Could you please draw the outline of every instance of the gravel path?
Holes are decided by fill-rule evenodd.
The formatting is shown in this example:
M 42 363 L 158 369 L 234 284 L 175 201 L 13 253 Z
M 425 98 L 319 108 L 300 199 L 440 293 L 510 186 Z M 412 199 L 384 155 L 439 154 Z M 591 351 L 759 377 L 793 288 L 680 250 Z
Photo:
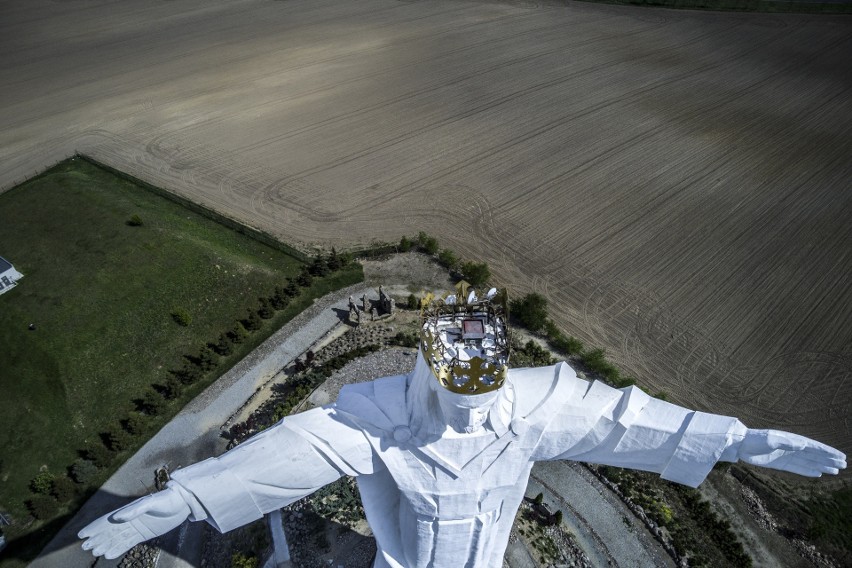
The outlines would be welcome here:
M 562 461 L 549 462 L 537 462 L 533 469 L 526 494 L 531 499 L 540 492 L 544 494 L 545 501 L 553 511 L 562 510 L 564 521 L 575 535 L 579 544 L 595 566 L 636 567 L 674 567 L 673 561 L 633 515 L 603 486 L 579 464 Z
M 118 470 L 64 527 L 30 566 L 36 568 L 90 566 L 94 560 L 90 553 L 82 551 L 76 533 L 89 522 L 138 496 L 152 490 L 154 469 L 166 463 L 172 469 L 220 454 L 224 449 L 224 442 L 219 435 L 219 428 L 246 403 L 247 399 L 282 368 L 325 336 L 341 323 L 338 314 L 346 310 L 349 295 L 358 297 L 366 292 L 375 297 L 375 293 L 361 283 L 323 297 L 289 322 L 191 402 Z M 98 568 L 118 565 L 102 559 L 97 564 Z

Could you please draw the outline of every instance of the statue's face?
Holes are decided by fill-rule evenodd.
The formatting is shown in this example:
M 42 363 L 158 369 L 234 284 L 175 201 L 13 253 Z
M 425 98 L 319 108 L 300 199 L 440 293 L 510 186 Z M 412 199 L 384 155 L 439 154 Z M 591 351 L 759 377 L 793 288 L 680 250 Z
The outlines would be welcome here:
M 457 433 L 474 433 L 481 429 L 487 418 L 492 407 L 498 396 L 498 390 L 476 395 L 460 395 L 443 388 L 435 388 L 444 422 Z

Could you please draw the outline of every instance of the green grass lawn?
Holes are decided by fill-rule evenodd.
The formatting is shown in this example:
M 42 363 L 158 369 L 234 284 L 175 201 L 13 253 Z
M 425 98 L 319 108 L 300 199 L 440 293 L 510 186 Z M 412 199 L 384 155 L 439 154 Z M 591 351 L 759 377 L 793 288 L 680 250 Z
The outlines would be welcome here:
M 43 469 L 62 475 L 87 445 L 100 443 L 100 433 L 113 429 L 136 408 L 133 402 L 154 384 L 160 384 L 192 353 L 230 329 L 256 305 L 258 296 L 267 296 L 301 270 L 303 262 L 280 249 L 241 234 L 138 185 L 75 157 L 0 196 L 0 253 L 25 275 L 18 286 L 0 297 L 0 512 L 10 514 L 16 523 L 3 529 L 10 541 L 49 525 L 41 520 L 24 527 L 30 515 L 25 503 L 32 495 L 28 484 Z M 232 355 L 219 359 L 216 369 L 169 404 L 164 415 L 146 418 L 146 435 L 154 432 L 198 392 L 318 296 L 362 279 L 359 265 L 317 280 L 245 341 Z M 92 482 L 104 480 L 147 436 L 142 435 Z M 171 314 L 175 309 L 183 309 L 192 317 L 189 326 L 177 325 Z M 58 513 L 57 518 L 80 503 L 91 486 Z M 135 214 L 143 221 L 139 227 L 127 223 Z M 39 548 L 30 544 L 24 558 Z M 50 535 L 41 534 L 37 540 L 44 543 Z M 14 545 L 1 554 L 8 560 L 10 553 Z

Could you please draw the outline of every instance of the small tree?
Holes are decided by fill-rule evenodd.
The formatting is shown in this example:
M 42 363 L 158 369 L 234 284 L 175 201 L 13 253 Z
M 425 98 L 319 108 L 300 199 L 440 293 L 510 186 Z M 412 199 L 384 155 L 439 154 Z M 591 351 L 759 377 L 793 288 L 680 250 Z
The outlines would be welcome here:
M 141 414 L 137 412 L 131 412 L 123 422 L 123 426 L 128 433 L 135 436 L 141 435 L 145 431 L 146 422 L 145 417 Z
M 474 286 L 480 286 L 486 283 L 490 278 L 490 270 L 486 262 L 479 263 L 471 262 L 465 262 L 461 267 L 461 271 L 467 281 Z
M 410 251 L 413 246 L 413 243 L 407 236 L 403 236 L 400 240 L 398 247 L 400 252 L 406 252 Z
M 250 309 L 248 317 L 241 321 L 242 324 L 246 331 L 251 332 L 255 331 L 261 328 L 262 324 L 262 320 L 261 319 L 256 311 Z
M 258 299 L 259 301 L 259 306 L 257 310 L 258 315 L 262 320 L 271 319 L 274 315 L 275 311 L 269 299 L 262 297 Z
M 55 478 L 52 485 L 51 493 L 60 503 L 64 503 L 70 500 L 76 492 L 76 488 L 74 483 L 67 475 L 62 475 Z
M 113 456 L 112 452 L 101 443 L 93 442 L 85 449 L 85 457 L 100 469 L 107 466 L 111 463 Z
M 540 493 L 536 495 L 534 499 L 534 503 L 539 506 L 543 504 L 543 493 Z
M 544 326 L 547 321 L 547 300 L 541 295 L 537 293 L 530 293 L 521 298 L 510 301 L 510 309 L 512 317 L 516 318 L 520 323 L 532 332 L 537 332 Z
M 298 285 L 304 288 L 310 287 L 313 281 L 313 278 L 308 269 L 303 269 L 297 277 L 296 281 Z
M 427 237 L 422 247 L 425 252 L 430 255 L 434 255 L 438 252 L 439 248 L 439 244 L 436 238 L 432 237 Z
M 407 301 L 407 305 L 408 309 L 414 310 L 418 308 L 420 303 L 416 296 L 413 293 L 408 295 Z
M 141 226 L 143 225 L 143 221 L 141 217 L 137 214 L 135 214 L 130 217 L 126 223 L 127 225 L 137 227 L 137 226 Z
M 103 434 L 105 444 L 114 452 L 120 452 L 129 448 L 132 442 L 131 436 L 123 428 L 115 427 Z
M 36 519 L 45 520 L 50 519 L 58 513 L 58 504 L 52 496 L 44 495 L 36 495 L 27 502 L 28 507 L 33 515 Z
M 163 397 L 167 400 L 173 400 L 179 397 L 183 389 L 184 384 L 181 379 L 183 375 L 171 373 L 167 376 L 161 388 L 159 389 Z M 189 384 L 193 381 L 187 377 L 187 384 Z M 193 369 L 193 372 L 197 372 L 197 369 Z
M 231 331 L 228 334 L 229 337 L 234 344 L 239 344 L 243 343 L 249 334 L 242 322 L 237 321 Z
M 51 473 L 47 471 L 44 471 L 37 474 L 30 482 L 30 490 L 34 493 L 42 495 L 49 495 L 50 493 L 55 476 Z
M 199 368 L 205 373 L 215 368 L 218 362 L 218 355 L 209 347 L 206 345 L 200 348 L 196 361 Z
M 94 480 L 97 475 L 98 471 L 97 467 L 90 459 L 79 458 L 75 460 L 70 469 L 71 478 L 78 484 L 87 484 Z
M 327 260 L 323 256 L 321 252 L 319 252 L 313 261 L 309 269 L 312 276 L 323 277 L 329 272 L 329 268 Z
M 292 298 L 298 295 L 300 291 L 299 289 L 299 285 L 296 278 L 288 277 L 287 280 L 287 285 L 284 290 L 286 295 L 291 298 Z
M 456 268 L 459 262 L 459 259 L 453 251 L 449 249 L 443 249 L 438 256 L 438 260 L 440 264 L 449 270 L 452 270 Z
M 164 409 L 165 401 L 162 395 L 152 388 L 148 388 L 143 394 L 139 406 L 148 414 L 153 415 L 157 415 Z M 96 464 L 100 465 L 96 459 L 92 459 Z
M 561 510 L 557 510 L 554 515 L 553 517 L 553 521 L 554 525 L 559 526 L 562 524 L 563 520 L 563 514 Z
M 278 311 L 282 310 L 288 306 L 289 302 L 289 297 L 284 287 L 280 286 L 275 288 L 275 292 L 269 299 L 271 305 L 273 309 Z
M 331 252 L 327 261 L 328 267 L 330 271 L 336 271 L 343 267 L 343 260 L 341 256 L 339 256 L 335 248 L 336 247 L 332 247 Z
M 178 324 L 185 327 L 191 323 L 192 318 L 188 311 L 182 308 L 176 308 L 170 314 L 174 321 Z

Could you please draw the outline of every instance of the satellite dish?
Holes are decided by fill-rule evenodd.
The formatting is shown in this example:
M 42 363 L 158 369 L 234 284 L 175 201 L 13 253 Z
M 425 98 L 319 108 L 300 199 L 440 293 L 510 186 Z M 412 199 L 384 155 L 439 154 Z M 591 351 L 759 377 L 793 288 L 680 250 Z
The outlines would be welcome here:
M 447 305 L 455 305 L 457 301 L 456 295 L 450 295 L 444 299 L 444 303 Z
M 471 290 L 467 298 L 467 302 L 468 304 L 472 304 L 476 302 L 477 300 L 476 293 L 475 295 L 475 290 Z
M 486 297 L 489 300 L 496 296 L 497 292 L 497 288 L 493 287 L 487 292 Z

